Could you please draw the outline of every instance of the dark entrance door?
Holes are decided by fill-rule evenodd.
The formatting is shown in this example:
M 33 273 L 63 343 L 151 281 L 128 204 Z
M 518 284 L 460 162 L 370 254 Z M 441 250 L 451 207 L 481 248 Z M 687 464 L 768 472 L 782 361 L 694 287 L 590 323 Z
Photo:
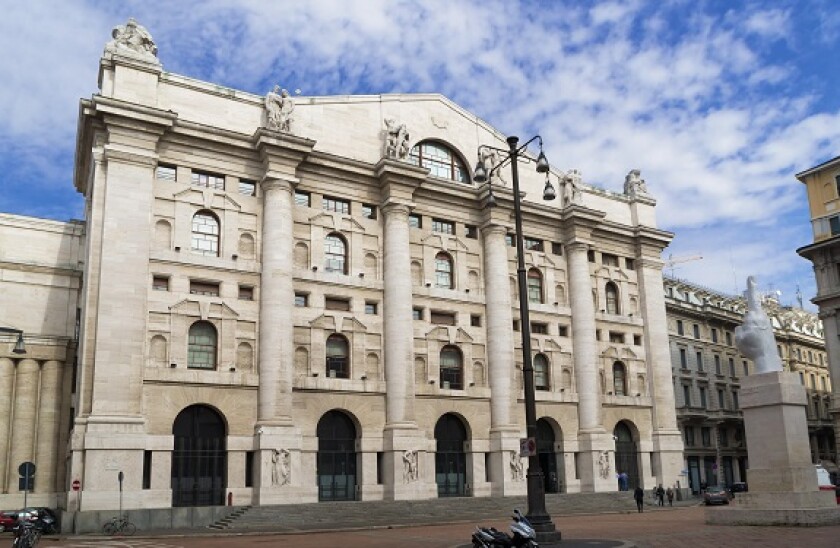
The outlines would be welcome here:
M 555 493 L 560 492 L 561 479 L 557 469 L 557 463 L 555 451 L 555 438 L 554 431 L 549 422 L 544 419 L 537 420 L 537 451 L 541 469 L 544 476 L 544 488 L 546 493 Z
M 616 473 L 623 473 L 627 474 L 628 481 L 627 486 L 628 490 L 633 490 L 637 486 L 641 486 L 638 470 L 638 449 L 631 432 L 630 428 L 623 422 L 619 422 L 616 426 L 613 433 L 616 440 L 615 461 L 616 459 Z
M 226 427 L 221 416 L 211 408 L 203 405 L 193 405 L 181 411 L 173 424 L 174 448 L 172 459 L 171 480 L 173 495 L 173 506 L 206 506 L 223 505 L 226 491 Z
M 317 427 L 318 444 L 317 473 L 319 500 L 324 501 L 341 501 L 356 500 L 356 484 L 357 456 L 355 450 L 357 434 L 355 426 L 348 416 L 338 411 L 329 411 L 320 420 Z
M 466 455 L 464 451 L 464 445 L 466 441 L 466 430 L 460 419 L 451 414 L 445 414 L 438 421 L 435 428 L 435 436 L 437 444 L 435 463 L 438 492 L 438 497 L 466 496 Z

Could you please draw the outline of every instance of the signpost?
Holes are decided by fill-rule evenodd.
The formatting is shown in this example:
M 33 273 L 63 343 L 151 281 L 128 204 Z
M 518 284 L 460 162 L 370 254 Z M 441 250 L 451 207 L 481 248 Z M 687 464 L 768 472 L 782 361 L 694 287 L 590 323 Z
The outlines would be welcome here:
M 122 471 L 119 471 L 118 475 L 119 489 L 119 515 L 121 519 L 122 517 L 123 492 L 123 485 L 124 475 Z
M 29 461 L 24 461 L 19 467 L 19 474 L 21 477 L 19 480 L 19 489 L 24 491 L 24 508 L 28 506 L 28 492 L 34 489 L 34 477 L 36 469 L 35 464 Z

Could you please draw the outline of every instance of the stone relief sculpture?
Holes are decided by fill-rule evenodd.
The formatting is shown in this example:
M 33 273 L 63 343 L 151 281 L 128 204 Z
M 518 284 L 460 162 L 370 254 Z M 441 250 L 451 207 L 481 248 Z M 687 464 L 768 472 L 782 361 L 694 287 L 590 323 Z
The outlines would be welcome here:
M 132 56 L 141 58 L 154 63 L 158 63 L 157 54 L 158 49 L 152 37 L 145 27 L 138 24 L 134 18 L 129 18 L 128 22 L 124 25 L 118 25 L 112 31 L 112 40 L 105 45 L 105 53 L 126 53 Z
M 501 170 L 497 170 L 491 173 L 492 168 L 498 165 L 500 162 L 499 152 L 495 150 L 486 148 L 479 148 L 479 159 L 487 173 L 488 173 L 491 184 L 506 184 L 506 183 L 501 174 Z
M 582 204 L 582 194 L 581 189 L 582 175 L 580 171 L 576 169 L 571 169 L 563 176 L 564 192 L 564 205 Z
M 405 124 L 397 122 L 394 118 L 385 118 L 385 122 L 387 130 L 385 148 L 385 156 L 388 158 L 403 160 L 408 156 L 410 135 Z
M 747 309 L 742 325 L 735 328 L 735 342 L 740 352 L 755 363 L 756 373 L 763 373 L 777 371 L 782 371 L 782 364 L 777 352 L 776 343 L 771 322 L 769 318 L 761 306 L 761 299 L 757 289 L 756 277 L 748 276 L 746 296 L 747 304 Z
M 405 483 L 411 483 L 419 480 L 419 455 L 417 450 L 407 450 L 403 453 L 404 473 L 403 475 Z
M 291 467 L 291 454 L 289 450 L 283 449 L 274 449 L 272 456 L 272 486 L 278 486 L 285 485 L 290 483 Z
M 610 477 L 610 466 L 609 451 L 604 451 L 600 453 L 598 458 L 599 470 L 599 474 L 602 479 L 606 479 Z
M 510 451 L 510 459 L 511 477 L 513 481 L 520 481 L 524 480 L 524 464 L 521 457 L 518 452 L 514 451 Z
M 648 193 L 645 181 L 640 177 L 640 170 L 636 169 L 632 169 L 626 176 L 624 186 L 624 194 L 630 196 L 647 196 Z
M 267 129 L 285 132 L 289 132 L 292 120 L 292 114 L 295 108 L 294 100 L 290 97 L 289 93 L 286 89 L 282 89 L 277 84 L 266 96 L 265 101 L 266 115 L 266 125 Z

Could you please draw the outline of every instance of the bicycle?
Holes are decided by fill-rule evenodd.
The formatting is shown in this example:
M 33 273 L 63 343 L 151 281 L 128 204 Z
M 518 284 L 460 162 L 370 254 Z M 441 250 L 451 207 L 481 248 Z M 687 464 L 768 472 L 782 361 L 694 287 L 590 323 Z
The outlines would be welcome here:
M 111 536 L 122 534 L 129 536 L 133 535 L 136 531 L 136 527 L 133 523 L 129 522 L 127 516 L 116 516 L 104 523 L 102 529 L 104 534 Z

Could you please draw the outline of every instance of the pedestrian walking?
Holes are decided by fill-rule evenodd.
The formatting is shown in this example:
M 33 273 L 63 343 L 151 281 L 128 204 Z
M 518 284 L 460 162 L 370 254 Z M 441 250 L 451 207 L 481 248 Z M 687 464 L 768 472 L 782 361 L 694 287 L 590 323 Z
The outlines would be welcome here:
M 674 488 L 673 490 L 670 486 L 666 491 L 666 495 L 668 502 L 669 506 L 673 506 L 674 492 Z
M 644 493 L 643 489 L 639 486 L 637 486 L 634 491 L 634 498 L 636 502 L 637 506 L 637 510 L 639 513 L 643 512 L 644 497 Z
M 657 502 L 658 506 L 663 507 L 664 505 L 664 501 L 665 491 L 661 483 L 655 490 Z

